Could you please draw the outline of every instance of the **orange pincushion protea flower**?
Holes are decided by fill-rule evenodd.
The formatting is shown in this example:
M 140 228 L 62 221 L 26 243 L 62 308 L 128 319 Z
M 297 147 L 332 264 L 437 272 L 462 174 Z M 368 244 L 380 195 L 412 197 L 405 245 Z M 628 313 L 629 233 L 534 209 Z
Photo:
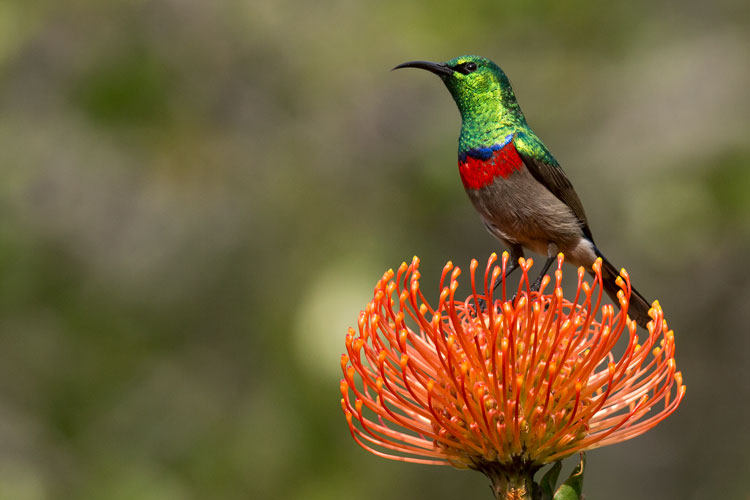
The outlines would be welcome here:
M 675 410 L 686 393 L 680 372 L 676 372 L 674 334 L 668 328 L 658 301 L 653 303 L 647 336 L 638 337 L 636 324 L 627 317 L 630 288 L 627 272 L 621 271 L 618 313 L 612 305 L 601 305 L 602 292 L 599 260 L 594 266 L 595 275 L 591 284 L 585 281 L 583 268 L 578 269 L 578 287 L 573 301 L 565 300 L 561 286 L 563 255 L 559 255 L 553 293 L 543 293 L 551 280 L 546 276 L 539 292 L 529 292 L 528 271 L 533 261 L 520 260 L 523 273 L 514 302 L 506 299 L 506 283 L 502 281 L 502 299 L 493 299 L 491 285 L 505 273 L 508 256 L 505 252 L 500 266 L 494 253 L 488 260 L 480 295 L 475 277 L 477 261 L 471 263 L 471 294 L 463 301 L 455 299 L 460 271 L 449 262 L 443 269 L 437 306 L 431 308 L 420 291 L 419 260 L 415 257 L 410 265 L 403 263 L 396 274 L 389 269 L 375 287 L 374 298 L 360 314 L 357 331 L 351 328 L 346 336 L 347 354 L 342 355 L 341 403 L 355 441 L 377 456 L 404 461 L 485 470 L 494 466 L 524 468 L 531 471 L 577 452 L 623 441 L 639 435 L 656 425 Z

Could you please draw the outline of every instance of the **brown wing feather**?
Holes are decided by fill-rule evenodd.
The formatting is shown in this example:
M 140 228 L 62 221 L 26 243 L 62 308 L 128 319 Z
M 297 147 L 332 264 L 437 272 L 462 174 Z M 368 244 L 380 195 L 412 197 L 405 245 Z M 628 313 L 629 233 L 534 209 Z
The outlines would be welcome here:
M 526 167 L 535 179 L 543 185 L 560 200 L 570 208 L 580 223 L 583 232 L 586 237 L 593 242 L 593 238 L 588 223 L 583 206 L 571 183 L 561 168 L 535 159 L 519 152 L 519 155 L 523 161 Z

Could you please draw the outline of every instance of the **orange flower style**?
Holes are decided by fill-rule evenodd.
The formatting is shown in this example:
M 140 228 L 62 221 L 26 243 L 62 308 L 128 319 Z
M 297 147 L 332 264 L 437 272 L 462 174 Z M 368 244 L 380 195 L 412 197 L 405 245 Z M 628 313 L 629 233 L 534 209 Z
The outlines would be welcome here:
M 630 289 L 628 273 L 621 271 L 618 312 L 611 304 L 602 305 L 601 264 L 596 261 L 592 282 L 585 281 L 583 268 L 578 268 L 578 284 L 573 301 L 563 298 L 561 253 L 551 293 L 544 293 L 552 280 L 546 275 L 539 291 L 530 291 L 528 273 L 533 260 L 519 260 L 523 274 L 512 299 L 506 299 L 506 281 L 501 282 L 501 298 L 494 298 L 491 284 L 506 273 L 508 254 L 504 253 L 500 263 L 494 253 L 488 260 L 482 283 L 476 280 L 477 260 L 471 261 L 471 292 L 465 300 L 456 299 L 460 270 L 449 262 L 443 269 L 437 306 L 429 305 L 420 288 L 419 258 L 385 273 L 374 289 L 374 296 L 359 317 L 357 330 L 350 328 L 346 336 L 346 354 L 342 355 L 341 404 L 354 439 L 365 449 L 381 457 L 416 463 L 444 465 L 486 471 L 500 468 L 532 471 L 577 452 L 624 441 L 642 434 L 670 415 L 679 405 L 685 394 L 681 373 L 676 370 L 674 334 L 668 327 L 658 300 L 652 305 L 647 333 L 638 334 L 637 325 L 627 317 Z

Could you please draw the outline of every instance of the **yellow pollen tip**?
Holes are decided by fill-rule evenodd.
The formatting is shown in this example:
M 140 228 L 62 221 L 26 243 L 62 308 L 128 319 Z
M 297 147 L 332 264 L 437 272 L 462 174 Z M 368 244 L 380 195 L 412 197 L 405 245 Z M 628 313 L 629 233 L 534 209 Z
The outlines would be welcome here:
M 409 360 L 409 356 L 407 354 L 403 354 L 400 359 L 400 364 L 403 370 L 403 368 L 407 365 Z

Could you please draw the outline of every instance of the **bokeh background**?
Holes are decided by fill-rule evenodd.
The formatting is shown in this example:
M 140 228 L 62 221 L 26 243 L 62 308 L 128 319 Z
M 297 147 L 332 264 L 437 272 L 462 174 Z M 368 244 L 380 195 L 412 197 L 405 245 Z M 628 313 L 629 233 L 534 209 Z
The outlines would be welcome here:
M 585 492 L 591 499 L 671 499 L 746 498 L 750 453 L 750 380 L 747 369 L 750 340 L 750 133 L 748 5 L 744 0 L 695 1 L 635 0 L 630 2 L 494 0 L 403 2 L 196 0 L 47 1 L 1 0 L 0 15 L 0 500 L 83 499 L 428 499 L 491 498 L 487 481 L 478 473 L 386 461 L 364 452 L 351 440 L 339 404 L 340 355 L 347 326 L 353 325 L 383 270 L 420 255 L 426 291 L 433 287 L 446 259 L 462 266 L 502 249 L 485 232 L 464 193 L 455 165 L 459 115 L 440 81 L 425 72 L 388 70 L 407 59 L 443 60 L 465 53 L 478 53 L 496 60 L 508 72 L 531 125 L 563 164 L 585 204 L 596 240 L 615 264 L 626 266 L 638 287 L 650 298 L 659 298 L 676 333 L 679 363 L 689 390 L 681 408 L 652 432 L 623 444 L 590 452 Z

